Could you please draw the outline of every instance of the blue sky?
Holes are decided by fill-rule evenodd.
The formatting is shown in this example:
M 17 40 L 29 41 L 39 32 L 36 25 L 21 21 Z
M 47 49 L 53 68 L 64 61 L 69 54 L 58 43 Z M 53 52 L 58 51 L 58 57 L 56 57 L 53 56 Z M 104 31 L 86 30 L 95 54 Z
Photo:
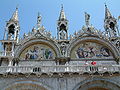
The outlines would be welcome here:
M 80 30 L 85 23 L 84 20 L 84 12 L 86 12 L 90 14 L 91 15 L 91 19 L 90 22 L 95 28 L 99 29 L 104 30 L 103 26 L 104 18 L 104 3 L 106 2 L 107 5 L 109 9 L 113 16 L 114 16 L 117 18 L 120 14 L 120 0 L 1 0 L 0 3 L 0 31 L 1 35 L 0 39 L 3 39 L 3 36 L 6 23 L 11 17 L 17 5 L 18 5 L 19 15 L 20 28 L 21 28 L 20 32 L 20 36 L 21 38 L 24 32 L 26 33 L 32 30 L 32 28 L 36 25 L 37 21 L 37 15 L 39 11 L 42 16 L 42 26 L 43 24 L 46 29 L 46 30 L 51 31 L 53 36 L 56 36 L 57 32 L 57 22 L 61 8 L 61 4 L 63 4 L 65 13 L 67 18 L 69 21 L 69 33 L 72 34 L 76 31 Z

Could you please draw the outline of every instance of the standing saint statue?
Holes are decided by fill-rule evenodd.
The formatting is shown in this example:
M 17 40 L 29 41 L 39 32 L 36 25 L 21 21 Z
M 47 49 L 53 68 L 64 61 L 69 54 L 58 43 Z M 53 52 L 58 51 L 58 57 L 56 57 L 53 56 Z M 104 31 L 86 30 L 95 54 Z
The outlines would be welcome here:
M 42 18 L 40 14 L 38 12 L 37 23 L 37 29 L 41 28 L 40 27 Z
M 90 15 L 89 14 L 85 12 L 85 21 L 87 28 L 89 25 Z
M 65 38 L 65 32 L 62 30 L 60 33 L 60 39 L 64 40 Z

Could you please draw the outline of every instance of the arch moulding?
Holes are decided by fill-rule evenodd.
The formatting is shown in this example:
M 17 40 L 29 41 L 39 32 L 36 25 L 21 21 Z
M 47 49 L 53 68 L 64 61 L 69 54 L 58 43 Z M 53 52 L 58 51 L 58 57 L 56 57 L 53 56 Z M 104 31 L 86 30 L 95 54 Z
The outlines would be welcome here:
M 17 90 L 22 90 L 20 89 L 25 90 L 27 89 L 28 90 L 28 89 L 33 90 L 36 88 L 38 90 L 40 89 L 45 90 L 53 90 L 52 87 L 45 85 L 39 82 L 31 81 L 17 81 L 19 82 L 15 82 L 9 85 L 2 90 L 12 90 L 10 89 L 15 90 L 16 90 L 17 87 Z
M 104 88 L 108 90 L 108 89 L 113 90 L 119 90 L 120 88 L 120 87 L 119 83 L 116 82 L 112 80 L 110 80 L 103 78 L 92 78 L 84 80 L 76 85 L 72 90 L 87 90 L 91 88 L 97 87 Z

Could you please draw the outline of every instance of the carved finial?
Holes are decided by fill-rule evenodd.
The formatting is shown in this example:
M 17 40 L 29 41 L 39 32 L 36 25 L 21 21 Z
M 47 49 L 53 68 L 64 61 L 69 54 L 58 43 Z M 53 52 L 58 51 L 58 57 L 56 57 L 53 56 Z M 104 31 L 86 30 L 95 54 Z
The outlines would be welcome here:
M 33 27 L 32 32 L 35 33 L 36 33 L 36 29 L 37 28 Z
M 32 35 L 31 34 L 30 30 L 28 33 L 28 36 Z
M 51 37 L 51 33 L 49 29 L 49 32 L 47 34 L 48 37 Z
M 25 39 L 27 36 L 27 34 L 25 32 L 23 36 Z
M 40 29 L 43 33 L 45 29 L 46 28 L 42 25 Z
M 78 33 L 75 31 L 74 34 L 76 37 Z
M 118 16 L 118 22 L 120 20 L 120 16 Z
M 70 40 L 74 39 L 73 38 L 73 35 L 70 35 Z

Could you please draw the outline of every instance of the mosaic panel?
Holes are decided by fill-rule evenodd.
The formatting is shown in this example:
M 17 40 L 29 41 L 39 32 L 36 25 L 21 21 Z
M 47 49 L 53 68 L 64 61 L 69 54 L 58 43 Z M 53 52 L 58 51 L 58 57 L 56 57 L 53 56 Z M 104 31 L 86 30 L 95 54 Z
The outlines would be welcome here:
M 30 46 L 23 51 L 20 56 L 20 58 L 27 60 L 32 59 L 40 59 L 38 60 L 45 59 L 54 59 L 55 55 L 54 51 L 49 47 L 50 46 L 40 44 L 37 44 Z
M 106 47 L 97 43 L 91 42 L 85 42 L 80 44 L 73 50 L 72 55 L 72 57 L 75 58 L 113 58 L 111 51 Z

